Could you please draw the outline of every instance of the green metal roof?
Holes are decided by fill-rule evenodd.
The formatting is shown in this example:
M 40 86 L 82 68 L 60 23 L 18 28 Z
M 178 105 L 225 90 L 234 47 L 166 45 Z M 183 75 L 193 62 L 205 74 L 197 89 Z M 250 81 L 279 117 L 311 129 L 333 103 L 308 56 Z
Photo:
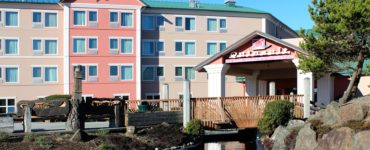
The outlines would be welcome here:
M 362 73 L 365 75 L 370 75 L 370 71 L 367 67 L 367 65 L 370 65 L 370 58 L 367 58 L 365 61 L 362 69 Z M 348 66 L 349 67 L 353 67 L 353 68 L 355 67 L 357 63 L 353 62 L 348 62 L 350 63 L 346 63 L 336 64 L 340 67 L 344 67 Z M 353 73 L 354 72 L 350 69 L 346 70 L 345 70 L 338 72 L 338 73 L 344 76 L 351 76 Z
M 241 6 L 230 6 L 222 4 L 214 4 L 200 3 L 197 8 L 190 7 L 189 2 L 180 2 L 165 0 L 141 0 L 148 8 L 152 8 L 179 9 L 199 10 L 212 11 L 219 11 L 232 12 L 251 13 L 260 13 L 267 14 L 268 12 L 252 8 Z

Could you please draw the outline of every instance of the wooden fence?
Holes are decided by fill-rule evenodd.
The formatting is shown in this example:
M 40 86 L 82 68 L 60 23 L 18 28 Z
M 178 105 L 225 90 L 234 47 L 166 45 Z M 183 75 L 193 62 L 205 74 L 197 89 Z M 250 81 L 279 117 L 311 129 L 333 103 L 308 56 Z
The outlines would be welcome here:
M 142 112 L 146 112 L 148 111 L 152 112 L 159 111 L 182 111 L 182 100 L 176 99 L 168 99 L 164 100 L 129 100 L 125 101 L 127 109 L 126 109 L 128 113 Z
M 279 95 L 275 96 L 259 96 L 237 97 L 222 97 L 200 98 L 196 98 L 192 100 L 192 119 L 200 119 L 206 127 L 210 128 L 214 128 L 218 124 L 222 124 L 229 123 L 233 122 L 239 128 L 249 128 L 256 127 L 258 121 L 261 117 L 264 109 L 267 103 L 277 100 L 288 100 L 294 103 L 294 109 L 293 113 L 295 118 L 303 118 L 303 95 Z

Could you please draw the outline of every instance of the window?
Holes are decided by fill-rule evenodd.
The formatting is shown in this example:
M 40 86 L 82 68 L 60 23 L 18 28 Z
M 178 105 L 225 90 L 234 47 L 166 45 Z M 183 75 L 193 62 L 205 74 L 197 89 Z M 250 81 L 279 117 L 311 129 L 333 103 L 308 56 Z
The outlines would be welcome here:
M 40 12 L 33 12 L 33 23 L 41 23 L 42 19 L 42 13 Z
M 110 66 L 110 76 L 118 76 L 118 66 Z
M 118 22 L 118 12 L 110 12 L 110 22 Z
M 118 48 L 118 39 L 114 38 L 110 39 L 110 49 L 113 50 L 117 50 Z
M 41 67 L 33 67 L 33 78 L 41 78 L 41 73 L 42 75 L 41 71 Z
M 190 31 L 194 31 L 195 29 L 195 18 L 191 18 L 187 17 L 185 19 L 185 30 Z
M 15 113 L 15 99 L 13 98 L 0 98 L 0 114 L 9 113 Z
M 121 39 L 121 53 L 128 54 L 128 53 L 132 53 L 132 48 L 133 46 L 132 47 L 133 42 L 132 44 L 132 39 Z
M 88 48 L 92 50 L 97 50 L 97 38 L 89 38 L 88 41 Z
M 121 12 L 121 26 L 127 27 L 131 27 L 133 24 L 133 20 L 132 13 L 123 12 L 122 14 Z
M 175 51 L 178 52 L 182 52 L 182 42 L 175 42 Z
M 185 55 L 195 55 L 195 43 L 193 42 L 185 42 Z
M 97 16 L 98 18 L 97 13 L 97 11 L 91 11 L 87 12 L 89 13 L 89 22 L 97 22 Z
M 125 94 L 114 94 L 114 98 L 122 100 L 129 100 L 129 95 Z
M 159 53 L 160 52 L 164 52 L 164 42 L 162 41 L 157 41 L 156 45 L 157 43 L 156 48 Z
M 82 65 L 80 65 L 81 67 L 80 73 L 81 71 L 82 80 L 86 80 L 86 66 Z M 74 77 L 74 73 L 76 69 L 78 66 L 79 65 L 74 65 L 73 68 L 73 75 Z
M 17 83 L 18 81 L 18 67 L 6 67 L 5 70 L 5 82 L 8 83 Z
M 73 17 L 73 24 L 79 26 L 85 26 L 86 24 L 85 11 L 74 11 L 73 14 L 74 12 Z
M 85 53 L 86 47 L 85 42 L 86 44 L 85 39 L 86 38 L 74 38 L 73 41 L 73 52 L 78 54 L 79 53 Z
M 0 79 L 2 79 L 2 68 L 0 66 Z
M 57 68 L 55 67 L 45 67 L 44 75 L 45 79 L 45 82 L 56 82 L 57 80 Z
M 154 79 L 154 67 L 146 67 L 144 68 L 143 69 L 143 80 L 146 81 L 153 81 Z
M 155 47 L 155 42 L 153 41 L 143 41 L 143 55 L 154 55 Z
M 57 25 L 57 14 L 55 13 L 45 13 L 45 27 L 56 27 Z
M 57 41 L 55 40 L 45 40 L 45 54 L 54 55 L 52 54 L 57 54 Z
M 93 65 L 89 65 L 88 70 L 88 76 L 91 77 L 96 77 L 97 75 L 97 66 Z
M 142 21 L 143 29 L 146 30 L 154 30 L 155 20 L 154 16 L 143 16 L 143 23 Z
M 33 50 L 36 51 L 41 51 L 42 50 L 41 47 L 41 40 L 33 40 Z
M 221 51 L 225 50 L 227 46 L 226 43 L 222 43 L 221 41 L 220 46 L 220 51 Z
M 16 39 L 5 39 L 5 54 L 14 55 L 18 54 L 18 40 Z
M 156 19 L 157 23 L 157 27 L 165 26 L 164 25 L 165 20 L 163 16 L 158 16 L 156 17 L 157 21 Z
M 18 12 L 6 11 L 5 14 L 5 26 L 10 27 L 17 27 L 18 25 Z
M 0 22 L 2 22 L 2 11 L 0 11 Z
M 193 67 L 185 67 L 185 79 L 188 80 L 194 80 L 195 78 L 195 69 L 194 71 Z
M 146 95 L 146 97 L 147 100 L 156 99 L 160 99 L 160 95 L 157 93 L 148 93 L 144 94 Z
M 2 49 L 2 40 L 0 38 L 0 52 Z M 1 15 L 1 14 L 0 13 L 0 15 Z M 1 18 L 1 17 L 0 16 L 0 18 Z
M 164 67 L 160 66 L 158 67 L 157 68 L 157 76 L 159 77 L 163 77 L 164 75 Z
M 132 66 L 121 66 L 121 80 L 131 80 L 133 79 L 133 75 Z
M 220 19 L 219 22 L 219 28 L 222 29 L 226 29 L 227 27 L 226 19 Z
M 207 43 L 207 55 L 213 55 L 217 53 L 217 43 Z
M 176 27 L 182 27 L 183 25 L 182 21 L 182 17 L 176 17 L 175 19 L 175 23 Z
M 182 77 L 182 67 L 175 67 L 175 76 L 178 77 Z
M 207 21 L 207 31 L 212 31 L 213 32 L 217 31 L 217 19 L 212 18 L 208 18 Z

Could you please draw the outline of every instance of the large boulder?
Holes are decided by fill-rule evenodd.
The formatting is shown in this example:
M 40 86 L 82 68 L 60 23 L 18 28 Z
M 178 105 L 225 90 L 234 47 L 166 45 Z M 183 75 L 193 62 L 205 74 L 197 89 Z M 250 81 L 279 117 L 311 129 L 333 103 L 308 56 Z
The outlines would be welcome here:
M 285 143 L 285 139 L 289 134 L 290 133 L 287 129 L 287 128 L 283 126 L 279 126 L 274 132 L 272 136 L 271 137 L 271 141 L 272 139 L 274 141 L 273 145 L 272 150 L 282 150 L 286 149 Z
M 334 129 L 329 132 L 322 137 L 322 139 L 320 139 L 318 143 L 317 150 L 347 150 L 351 149 L 353 143 L 353 139 L 354 131 L 351 129 L 347 127 L 342 127 L 340 128 Z
M 318 112 L 314 115 L 309 118 L 308 120 L 320 120 L 323 124 L 325 126 L 334 126 L 338 125 L 341 121 L 341 116 L 339 104 L 336 102 L 331 102 L 327 107 L 326 109 L 323 109 Z
M 302 120 L 291 120 L 288 122 L 287 129 L 290 130 L 295 130 L 299 129 L 303 127 L 305 122 Z
M 316 136 L 316 132 L 311 129 L 310 125 L 312 124 L 308 123 L 298 132 L 298 136 L 296 138 L 296 144 L 294 149 L 297 150 L 314 150 L 317 145 Z
M 361 104 L 357 103 L 350 103 L 346 105 L 340 107 L 340 113 L 341 123 L 344 124 L 348 122 L 349 121 L 360 121 L 364 119 L 367 114 L 368 113 L 364 111 L 366 110 L 367 111 Z
M 370 131 L 362 131 L 355 134 L 353 143 L 352 148 L 354 150 L 368 150 L 370 147 L 370 141 L 369 143 L 370 135 Z

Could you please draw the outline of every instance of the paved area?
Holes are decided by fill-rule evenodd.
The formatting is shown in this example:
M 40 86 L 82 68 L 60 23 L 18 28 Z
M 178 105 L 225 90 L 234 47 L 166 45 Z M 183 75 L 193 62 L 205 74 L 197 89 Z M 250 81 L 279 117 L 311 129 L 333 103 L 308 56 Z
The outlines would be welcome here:
M 45 122 L 33 122 L 31 126 L 33 132 L 44 131 L 58 131 L 65 130 L 65 122 L 53 122 L 49 123 Z M 85 128 L 87 129 L 91 129 L 108 128 L 109 126 L 109 122 L 107 121 L 103 122 L 86 122 L 85 124 Z M 22 123 L 14 123 L 14 131 L 17 132 L 21 132 L 23 129 Z

